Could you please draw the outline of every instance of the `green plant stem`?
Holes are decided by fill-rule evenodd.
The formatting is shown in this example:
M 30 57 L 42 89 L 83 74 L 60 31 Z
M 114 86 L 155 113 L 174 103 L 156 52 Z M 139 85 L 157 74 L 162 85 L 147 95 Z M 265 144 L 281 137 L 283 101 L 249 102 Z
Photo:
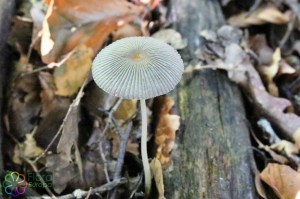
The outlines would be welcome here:
M 150 168 L 148 160 L 147 147 L 147 117 L 146 104 L 144 99 L 140 100 L 142 119 L 142 126 L 141 145 L 141 152 L 143 167 L 144 171 L 145 185 L 145 191 L 146 197 L 149 196 L 150 191 L 151 187 L 151 177 Z

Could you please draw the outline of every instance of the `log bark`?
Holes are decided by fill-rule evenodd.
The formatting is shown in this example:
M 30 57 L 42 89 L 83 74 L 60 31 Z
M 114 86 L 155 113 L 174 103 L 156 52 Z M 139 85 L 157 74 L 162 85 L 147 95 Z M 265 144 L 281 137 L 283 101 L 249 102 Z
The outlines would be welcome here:
M 171 199 L 239 199 L 258 198 L 255 190 L 254 181 L 251 171 L 251 163 L 254 161 L 250 147 L 251 146 L 243 102 L 241 94 L 237 86 L 229 81 L 225 74 L 219 71 L 204 70 L 188 74 L 184 74 L 183 78 L 176 92 L 173 96 L 175 98 L 178 110 L 181 117 L 181 127 L 176 138 L 176 143 L 177 147 L 172 151 L 172 165 L 164 172 L 165 190 L 166 198 Z M 188 39 L 188 47 L 182 53 L 185 62 L 195 62 L 194 51 L 202 46 L 202 41 L 199 35 L 200 31 L 206 29 L 216 30 L 225 22 L 219 5 L 219 1 L 213 0 L 173 0 L 171 3 L 170 19 L 176 29 L 181 33 L 183 37 Z
M 15 5 L 15 1 L 13 0 L 7 0 L 3 1 L 0 1 L 0 115 L 2 116 L 3 105 L 4 97 L 5 79 L 7 70 L 7 66 L 9 62 L 9 53 L 7 49 L 6 43 L 6 39 L 9 33 L 10 28 L 11 24 L 11 17 L 12 17 Z M 4 170 L 3 169 L 2 148 L 3 129 L 3 121 L 1 118 L 0 123 L 0 172 Z

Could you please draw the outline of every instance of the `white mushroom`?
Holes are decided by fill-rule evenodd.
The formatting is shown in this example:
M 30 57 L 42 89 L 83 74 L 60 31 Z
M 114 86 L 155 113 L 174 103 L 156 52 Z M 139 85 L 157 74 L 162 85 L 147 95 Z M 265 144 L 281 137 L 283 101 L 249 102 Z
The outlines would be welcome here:
M 129 37 L 117 41 L 106 47 L 97 55 L 93 62 L 92 73 L 95 83 L 102 89 L 108 93 L 121 98 L 130 99 L 139 99 L 141 103 L 142 123 L 142 132 L 141 149 L 145 178 L 146 194 L 149 194 L 151 183 L 151 178 L 147 152 L 147 119 L 145 99 L 153 98 L 154 97 L 165 94 L 174 89 L 180 80 L 184 69 L 183 62 L 179 54 L 174 48 L 159 40 L 149 37 Z

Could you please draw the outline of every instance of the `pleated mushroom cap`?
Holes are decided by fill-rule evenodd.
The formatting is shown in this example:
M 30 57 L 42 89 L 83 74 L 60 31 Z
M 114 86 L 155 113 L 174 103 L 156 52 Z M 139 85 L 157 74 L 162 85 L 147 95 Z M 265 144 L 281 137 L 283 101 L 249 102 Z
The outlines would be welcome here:
M 97 55 L 93 62 L 92 69 L 92 73 L 94 80 L 98 86 L 109 94 L 126 99 L 147 99 L 168 93 L 177 85 L 181 78 L 184 68 L 182 59 L 175 49 L 162 41 L 149 37 L 129 37 L 117 41 L 106 47 Z

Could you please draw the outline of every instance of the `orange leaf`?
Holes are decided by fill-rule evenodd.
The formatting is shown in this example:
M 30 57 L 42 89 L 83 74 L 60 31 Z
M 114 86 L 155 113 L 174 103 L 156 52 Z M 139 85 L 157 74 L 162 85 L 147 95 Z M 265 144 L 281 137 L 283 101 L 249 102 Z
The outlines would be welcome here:
M 107 36 L 120 26 L 133 19 L 127 16 L 137 15 L 141 10 L 141 8 L 130 3 L 125 0 L 84 0 L 86 1 L 78 0 L 53 0 L 54 3 L 47 1 L 49 5 L 46 17 L 43 26 L 43 31 L 41 49 L 43 57 L 42 58 L 45 63 L 49 63 L 57 61 L 58 57 L 71 50 L 77 45 L 84 44 L 91 48 L 96 52 L 103 44 Z
M 300 190 L 300 173 L 299 173 L 288 166 L 273 163 L 269 163 L 267 167 L 263 170 L 260 176 L 264 182 L 268 184 L 281 199 L 295 199 L 297 194 Z

